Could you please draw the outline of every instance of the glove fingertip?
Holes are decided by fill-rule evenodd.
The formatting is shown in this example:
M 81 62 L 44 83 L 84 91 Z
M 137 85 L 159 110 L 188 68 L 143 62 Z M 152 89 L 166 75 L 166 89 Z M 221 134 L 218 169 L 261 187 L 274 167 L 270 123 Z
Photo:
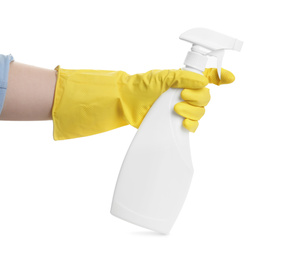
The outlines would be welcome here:
M 222 70 L 222 76 L 220 84 L 229 84 L 235 81 L 235 77 L 233 73 L 227 70 L 223 69 Z
M 186 119 L 183 120 L 183 127 L 184 127 L 189 131 L 193 133 L 197 130 L 199 124 L 198 121 L 191 120 L 186 118 Z

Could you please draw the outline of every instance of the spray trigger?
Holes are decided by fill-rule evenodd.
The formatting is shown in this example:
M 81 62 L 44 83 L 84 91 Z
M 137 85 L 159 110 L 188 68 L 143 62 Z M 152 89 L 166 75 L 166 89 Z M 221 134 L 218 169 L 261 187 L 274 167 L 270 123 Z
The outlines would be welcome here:
M 219 78 L 220 80 L 221 78 L 221 73 L 222 63 L 225 51 L 223 49 L 221 50 L 216 50 L 209 53 L 207 55 L 216 57 L 217 59 L 217 70 Z
M 231 50 L 240 51 L 244 42 L 238 40 L 214 31 L 203 28 L 195 28 L 184 32 L 181 36 L 180 34 L 180 39 L 192 43 L 192 49 L 188 53 L 184 62 L 186 70 L 190 70 L 201 74 L 205 69 L 207 62 L 207 56 L 215 56 L 217 59 L 217 69 L 219 78 L 221 79 L 221 74 L 222 62 L 225 50 Z

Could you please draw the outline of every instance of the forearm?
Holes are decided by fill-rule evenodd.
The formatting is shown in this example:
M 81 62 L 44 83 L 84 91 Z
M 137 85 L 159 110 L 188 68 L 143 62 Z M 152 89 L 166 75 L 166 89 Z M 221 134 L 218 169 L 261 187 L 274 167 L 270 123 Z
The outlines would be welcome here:
M 52 119 L 51 113 L 53 104 L 56 82 L 57 78 L 56 71 L 37 67 L 13 61 L 10 64 L 6 96 L 2 112 L 0 116 L 0 120 L 48 120 Z

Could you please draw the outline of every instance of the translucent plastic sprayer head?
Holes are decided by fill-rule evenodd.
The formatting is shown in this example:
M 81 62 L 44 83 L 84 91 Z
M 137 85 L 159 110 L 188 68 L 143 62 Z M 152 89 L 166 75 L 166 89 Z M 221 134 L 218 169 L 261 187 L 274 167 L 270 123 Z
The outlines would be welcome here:
M 217 69 L 219 77 L 221 77 L 221 72 L 222 62 L 224 54 L 224 50 L 231 50 L 240 51 L 242 47 L 243 42 L 234 38 L 225 35 L 211 30 L 203 28 L 196 28 L 189 30 L 180 35 L 180 39 L 192 43 L 192 49 L 188 54 L 186 58 L 184 63 L 188 69 L 193 70 L 204 71 L 208 58 L 207 56 L 215 56 L 217 59 Z

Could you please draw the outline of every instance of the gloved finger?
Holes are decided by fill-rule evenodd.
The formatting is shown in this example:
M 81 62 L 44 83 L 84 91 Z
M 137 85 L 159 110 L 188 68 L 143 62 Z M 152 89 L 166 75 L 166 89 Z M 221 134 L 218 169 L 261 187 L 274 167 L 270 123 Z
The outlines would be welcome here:
M 217 85 L 226 84 L 232 83 L 235 79 L 235 76 L 229 71 L 222 68 L 221 71 L 221 79 L 219 78 L 218 73 L 216 68 L 206 68 L 204 72 L 204 76 L 208 79 L 209 83 L 212 83 Z
M 186 102 L 178 102 L 174 107 L 175 112 L 185 118 L 187 118 L 193 120 L 200 120 L 203 115 L 204 115 L 205 111 L 204 107 L 199 107 L 191 105 Z
M 194 120 L 191 120 L 186 118 L 186 119 L 183 120 L 183 126 L 189 131 L 194 133 L 198 127 L 199 124 L 198 121 Z
M 181 96 L 183 100 L 188 101 L 186 102 L 194 106 L 205 106 L 209 103 L 210 99 L 210 93 L 208 88 L 204 87 L 205 88 L 197 89 L 185 89 L 181 92 Z
M 204 76 L 190 71 L 180 70 L 166 70 L 162 72 L 166 73 L 164 75 L 163 81 L 167 87 L 167 89 L 171 87 L 172 88 L 182 88 L 195 89 L 199 89 L 205 87 L 208 83 L 208 79 Z

